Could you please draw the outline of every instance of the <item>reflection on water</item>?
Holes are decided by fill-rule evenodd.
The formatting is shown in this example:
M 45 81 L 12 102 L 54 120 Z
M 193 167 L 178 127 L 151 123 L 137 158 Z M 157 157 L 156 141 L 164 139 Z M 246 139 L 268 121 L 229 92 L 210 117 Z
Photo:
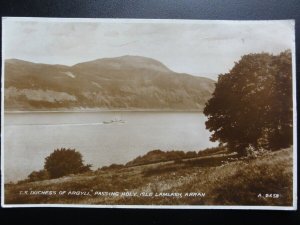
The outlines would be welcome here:
M 68 148 L 74 148 L 81 152 L 86 163 L 92 164 L 94 169 L 100 167 L 114 163 L 125 163 L 133 159 L 139 155 L 142 155 L 153 149 L 170 150 L 198 151 L 205 148 L 218 145 L 209 141 L 210 134 L 205 128 L 205 117 L 202 113 L 188 112 L 117 112 L 57 113 L 49 112 L 47 113 L 5 113 L 5 140 L 4 144 L 5 178 L 6 181 L 17 180 L 25 178 L 28 174 L 34 170 L 39 170 L 43 168 L 44 158 L 50 154 L 54 149 L 63 147 Z

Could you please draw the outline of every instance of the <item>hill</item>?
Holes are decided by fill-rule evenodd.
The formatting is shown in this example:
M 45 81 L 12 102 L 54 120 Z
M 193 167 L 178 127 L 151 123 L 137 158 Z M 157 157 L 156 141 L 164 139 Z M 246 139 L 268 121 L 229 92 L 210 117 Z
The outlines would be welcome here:
M 129 167 L 118 167 L 91 172 L 84 174 L 72 175 L 56 179 L 5 185 L 5 203 L 10 204 L 39 203 L 75 204 L 145 205 L 221 205 L 244 205 L 292 206 L 293 159 L 293 152 L 292 147 L 274 152 L 265 152 L 255 157 L 235 158 L 229 155 L 220 154 L 215 155 L 213 151 L 211 156 L 199 157 L 182 161 L 165 162 Z M 18 194 L 26 190 L 31 190 L 26 194 Z M 62 196 L 59 191 L 66 191 Z
M 80 63 L 72 66 L 40 64 L 16 59 L 9 59 L 5 61 L 5 110 L 42 110 L 95 108 L 100 109 L 157 109 L 166 110 L 170 109 L 181 110 L 202 110 L 207 100 L 210 98 L 215 86 L 213 80 L 201 77 L 197 77 L 182 73 L 173 72 L 160 62 L 154 59 L 138 56 L 121 56 L 123 57 L 96 59 L 98 60 Z

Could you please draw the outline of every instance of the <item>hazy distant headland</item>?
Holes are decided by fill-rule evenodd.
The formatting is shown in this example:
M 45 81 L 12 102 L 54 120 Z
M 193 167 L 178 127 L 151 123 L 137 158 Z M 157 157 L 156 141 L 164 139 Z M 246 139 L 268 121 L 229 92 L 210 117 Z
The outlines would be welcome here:
M 198 77 L 187 74 L 174 72 L 158 61 L 153 59 L 139 56 L 121 56 L 123 57 L 96 59 L 98 60 L 81 63 L 71 66 L 59 65 L 41 64 L 15 59 L 9 59 L 5 61 L 5 111 L 70 111 L 74 110 L 78 111 L 93 110 L 144 110 L 149 111 L 153 110 L 169 111 L 167 110 L 188 111 L 202 111 L 206 102 L 210 97 L 215 87 L 215 81 L 202 77 Z

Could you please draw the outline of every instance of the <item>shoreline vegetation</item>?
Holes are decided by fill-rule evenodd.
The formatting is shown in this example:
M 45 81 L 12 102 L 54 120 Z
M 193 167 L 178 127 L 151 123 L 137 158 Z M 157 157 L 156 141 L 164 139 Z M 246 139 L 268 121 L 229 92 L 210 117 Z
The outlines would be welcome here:
M 264 151 L 251 155 L 242 157 L 223 148 L 217 147 L 194 153 L 179 153 L 182 151 L 173 151 L 165 152 L 158 150 L 149 151 L 146 155 L 138 157 L 124 165 L 113 164 L 96 170 L 78 174 L 71 174 L 59 178 L 34 181 L 25 180 L 14 184 L 5 184 L 5 204 L 39 204 L 43 203 L 52 204 L 79 204 L 138 205 L 152 204 L 171 205 L 253 205 L 292 206 L 293 154 L 292 147 L 272 152 Z M 138 193 L 130 197 L 116 195 L 112 193 Z M 53 194 L 60 191 L 65 191 L 65 195 L 61 196 Z M 33 194 L 19 194 L 28 190 Z M 145 197 L 145 193 L 152 196 Z

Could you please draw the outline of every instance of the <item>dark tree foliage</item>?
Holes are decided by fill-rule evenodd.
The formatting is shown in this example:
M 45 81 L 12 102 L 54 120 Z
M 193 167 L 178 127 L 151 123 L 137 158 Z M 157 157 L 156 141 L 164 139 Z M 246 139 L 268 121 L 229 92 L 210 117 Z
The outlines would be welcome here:
M 272 150 L 290 146 L 292 143 L 292 121 L 293 113 L 292 109 L 293 105 L 292 98 L 292 76 L 291 55 L 290 51 L 286 51 L 276 56 L 265 53 L 257 54 L 249 54 L 242 57 L 238 63 L 236 63 L 229 73 L 220 75 L 214 92 L 212 97 L 206 104 L 204 114 L 209 118 L 205 126 L 212 132 L 211 141 L 219 141 L 227 145 L 229 149 L 236 151 L 242 154 L 250 147 L 254 149 L 262 148 Z
M 82 156 L 80 152 L 75 151 L 75 149 L 68 149 L 63 148 L 55 150 L 47 157 L 45 159 L 44 169 L 47 170 L 51 178 L 56 178 L 64 176 L 70 174 L 75 174 L 90 171 L 90 169 L 91 165 L 84 165 L 83 163 Z
M 28 176 L 29 181 L 31 182 L 45 180 L 49 179 L 49 174 L 47 170 L 42 170 L 38 171 L 34 171 L 29 175 Z

